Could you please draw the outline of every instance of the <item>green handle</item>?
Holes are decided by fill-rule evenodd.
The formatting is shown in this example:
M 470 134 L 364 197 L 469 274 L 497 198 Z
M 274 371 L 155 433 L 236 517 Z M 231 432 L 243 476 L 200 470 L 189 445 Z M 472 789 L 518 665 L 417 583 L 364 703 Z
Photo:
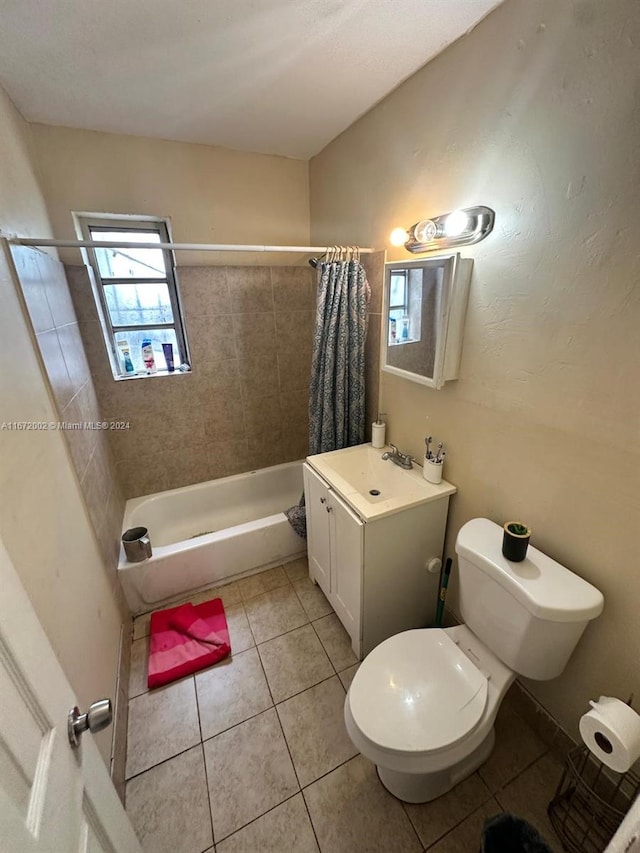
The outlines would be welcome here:
M 442 583 L 439 593 L 439 598 L 437 606 L 436 619 L 436 627 L 441 627 L 442 623 L 446 595 L 452 564 L 452 558 L 447 558 L 443 574 Z

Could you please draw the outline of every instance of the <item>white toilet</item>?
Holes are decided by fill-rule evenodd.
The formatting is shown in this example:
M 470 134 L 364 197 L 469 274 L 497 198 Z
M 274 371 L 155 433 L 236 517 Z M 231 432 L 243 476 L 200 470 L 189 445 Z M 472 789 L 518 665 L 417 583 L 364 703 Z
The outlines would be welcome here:
M 504 695 L 518 674 L 537 680 L 549 680 L 561 674 L 588 622 L 598 616 L 603 608 L 603 596 L 595 587 L 531 546 L 524 561 L 515 564 L 501 556 L 502 528 L 487 519 L 475 519 L 462 526 L 457 539 L 460 611 L 466 624 L 447 629 L 432 628 L 407 631 L 391 637 L 372 650 L 356 673 L 345 700 L 345 726 L 359 752 L 376 764 L 381 781 L 390 792 L 405 802 L 424 803 L 445 793 L 478 768 L 489 757 L 495 741 L 493 724 Z

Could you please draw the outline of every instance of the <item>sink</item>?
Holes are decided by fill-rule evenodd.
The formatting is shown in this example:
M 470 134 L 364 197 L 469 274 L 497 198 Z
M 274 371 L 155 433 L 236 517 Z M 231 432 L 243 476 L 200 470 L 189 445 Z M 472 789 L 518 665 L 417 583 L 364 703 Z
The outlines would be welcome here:
M 421 467 L 415 463 L 412 470 L 402 469 L 389 460 L 382 460 L 382 454 L 390 448 L 375 449 L 370 443 L 307 457 L 307 461 L 352 507 L 365 521 L 392 514 L 406 508 L 440 498 L 455 492 L 456 488 L 445 480 L 436 485 L 423 480 Z

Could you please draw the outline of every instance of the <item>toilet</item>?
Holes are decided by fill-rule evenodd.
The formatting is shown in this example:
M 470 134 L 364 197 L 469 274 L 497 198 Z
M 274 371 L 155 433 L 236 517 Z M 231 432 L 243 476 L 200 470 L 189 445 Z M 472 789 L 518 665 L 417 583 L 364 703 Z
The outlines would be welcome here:
M 502 556 L 502 528 L 487 519 L 472 519 L 460 529 L 455 546 L 459 569 L 459 605 L 464 624 L 453 627 L 410 630 L 391 637 L 372 650 L 357 670 L 345 700 L 345 724 L 351 740 L 363 755 L 376 764 L 381 783 L 396 797 L 411 804 L 429 801 L 447 792 L 486 761 L 495 745 L 494 720 L 508 688 L 518 675 L 537 680 L 549 680 L 561 675 L 588 622 L 600 615 L 604 603 L 601 591 L 530 545 L 525 560 L 515 564 Z

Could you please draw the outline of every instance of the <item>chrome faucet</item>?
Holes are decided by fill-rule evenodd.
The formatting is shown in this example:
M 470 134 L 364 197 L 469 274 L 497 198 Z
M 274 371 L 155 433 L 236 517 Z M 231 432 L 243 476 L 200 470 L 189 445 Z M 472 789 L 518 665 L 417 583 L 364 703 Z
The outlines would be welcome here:
M 391 444 L 391 452 L 385 451 L 382 455 L 382 460 L 390 460 L 399 467 L 410 470 L 412 469 L 412 463 L 415 458 L 407 454 L 401 453 L 395 445 Z

